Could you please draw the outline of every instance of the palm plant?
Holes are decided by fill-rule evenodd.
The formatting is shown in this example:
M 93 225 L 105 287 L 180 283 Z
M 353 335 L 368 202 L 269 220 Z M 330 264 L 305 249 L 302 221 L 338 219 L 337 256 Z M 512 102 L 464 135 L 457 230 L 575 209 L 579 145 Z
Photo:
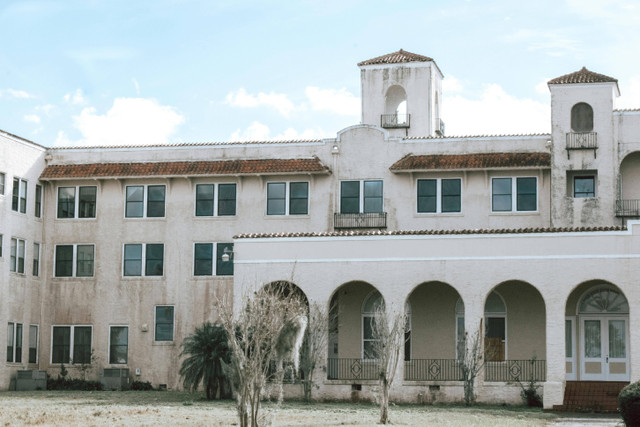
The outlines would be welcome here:
M 196 327 L 195 331 L 183 340 L 181 356 L 186 356 L 182 363 L 179 373 L 183 380 L 184 389 L 195 391 L 202 382 L 208 400 L 214 400 L 219 389 L 221 397 L 225 397 L 225 391 L 229 389 L 223 370 L 223 363 L 229 364 L 231 353 L 229 349 L 227 333 L 222 326 L 206 322 L 200 327 Z

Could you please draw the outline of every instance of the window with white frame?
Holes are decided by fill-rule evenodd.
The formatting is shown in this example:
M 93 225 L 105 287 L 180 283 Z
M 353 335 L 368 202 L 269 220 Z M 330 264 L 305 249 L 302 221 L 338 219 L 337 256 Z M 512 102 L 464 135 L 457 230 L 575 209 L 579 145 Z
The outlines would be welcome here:
M 196 216 L 232 216 L 236 215 L 236 183 L 220 183 L 216 184 L 196 184 Z
M 174 341 L 174 306 L 155 306 L 155 325 L 154 340 L 161 342 Z
M 109 364 L 128 364 L 128 326 L 110 326 L 109 345 Z
M 92 326 L 84 325 L 67 325 L 63 326 L 52 326 L 51 364 L 66 364 L 70 363 L 77 364 L 91 364 L 92 342 Z
M 10 271 L 21 274 L 25 274 L 25 240 L 17 238 L 11 238 L 10 259 Z
M 42 214 L 42 186 L 37 184 L 36 183 L 35 190 L 35 198 L 34 215 L 36 218 L 40 218 Z
M 71 244 L 67 245 L 55 245 L 54 262 L 55 267 L 54 272 L 54 277 L 92 277 L 94 273 L 95 244 Z
M 194 243 L 194 276 L 228 276 L 233 275 L 233 243 Z
M 76 186 L 74 187 L 58 187 L 57 210 L 57 218 L 61 219 L 74 218 L 96 218 L 96 210 L 97 186 Z
M 497 177 L 492 179 L 492 212 L 514 212 L 537 211 L 537 177 Z
M 449 179 L 419 179 L 417 182 L 417 213 L 454 213 L 461 212 L 461 179 L 457 178 Z
M 40 244 L 38 243 L 34 243 L 33 250 L 33 258 L 32 275 L 36 277 L 39 276 L 40 270 Z
M 123 269 L 123 276 L 163 276 L 164 244 L 124 244 Z
M 368 294 L 363 303 L 362 308 L 362 357 L 366 360 L 373 360 L 378 358 L 379 346 L 379 342 L 374 335 L 374 323 L 377 310 L 384 306 L 384 302 L 381 295 L 377 290 L 373 290 Z
M 5 193 L 5 184 L 6 176 L 4 172 L 0 172 L 0 195 L 4 195 Z
M 267 215 L 308 215 L 309 182 L 271 182 L 267 184 Z
M 22 339 L 23 333 L 22 331 L 23 327 L 21 323 L 9 322 L 7 332 L 7 356 L 6 361 L 13 363 L 22 363 Z
M 38 353 L 39 331 L 39 325 L 29 325 L 29 349 L 28 362 L 33 364 L 38 362 Z
M 502 361 L 506 360 L 507 346 L 506 323 L 506 306 L 501 296 L 494 291 L 489 294 L 485 303 L 485 360 L 490 361 Z
M 595 184 L 596 180 L 594 175 L 581 175 L 573 177 L 573 198 L 584 198 L 595 197 Z
M 345 214 L 370 213 L 383 213 L 383 180 L 365 180 L 363 181 L 341 181 L 340 194 L 340 213 Z
M 18 178 L 14 178 L 13 182 L 12 199 L 12 210 L 18 212 L 22 213 L 26 213 L 27 199 L 27 183 L 24 179 Z
M 129 218 L 156 217 L 165 217 L 165 207 L 166 185 L 137 185 L 135 186 L 126 186 L 126 198 L 125 217 Z

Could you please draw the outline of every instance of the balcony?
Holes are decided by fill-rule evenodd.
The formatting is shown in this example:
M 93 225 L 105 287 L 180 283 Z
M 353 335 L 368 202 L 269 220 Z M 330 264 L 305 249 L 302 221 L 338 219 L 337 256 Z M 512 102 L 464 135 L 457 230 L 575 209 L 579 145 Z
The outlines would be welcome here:
M 328 358 L 327 375 L 327 380 L 377 380 L 379 377 L 379 371 L 380 367 L 378 362 L 374 360 L 364 360 L 359 358 L 355 359 L 351 358 Z
M 615 213 L 617 217 L 640 217 L 640 200 L 634 199 L 619 199 L 621 200 L 616 200 Z
M 455 359 L 415 359 L 405 362 L 404 369 L 404 380 L 409 381 L 463 381 L 463 376 L 460 362 Z
M 595 159 L 596 155 L 596 151 L 598 147 L 597 140 L 597 132 L 571 132 L 566 134 L 566 148 L 568 153 L 568 157 L 570 160 L 570 154 L 572 150 L 593 150 Z
M 410 114 L 382 114 L 381 117 L 381 128 L 410 128 Z
M 484 378 L 485 382 L 512 382 L 519 381 L 524 383 L 532 380 L 536 382 L 542 382 L 546 381 L 546 360 L 529 359 L 531 360 L 508 360 L 500 362 L 487 362 L 484 367 Z
M 334 229 L 357 229 L 374 228 L 378 229 L 382 228 L 386 228 L 387 216 L 387 212 L 382 212 L 378 213 L 334 213 Z

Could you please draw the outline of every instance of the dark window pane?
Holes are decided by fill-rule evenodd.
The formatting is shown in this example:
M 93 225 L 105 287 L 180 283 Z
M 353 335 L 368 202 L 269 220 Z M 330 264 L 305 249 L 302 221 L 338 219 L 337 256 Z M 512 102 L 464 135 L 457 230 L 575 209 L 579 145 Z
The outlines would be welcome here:
M 286 203 L 285 197 L 286 191 L 286 183 L 267 183 L 267 215 L 283 215 L 287 212 L 285 211 Z
M 517 211 L 534 211 L 537 209 L 536 178 L 517 178 L 516 182 L 517 190 Z
M 213 216 L 214 196 L 214 184 L 197 184 L 196 187 L 196 216 Z
M 442 189 L 441 193 L 442 197 L 442 204 L 441 208 L 442 212 L 461 212 L 461 179 L 444 179 L 441 181 Z
M 163 276 L 163 256 L 164 244 L 146 244 L 146 260 L 145 275 L 150 276 Z
M 74 329 L 73 361 L 74 364 L 91 364 L 91 327 L 79 327 L 75 326 Z
M 571 114 L 571 127 L 574 132 L 591 132 L 593 129 L 593 111 L 592 107 L 588 104 L 584 103 L 578 103 L 572 107 Z
M 379 213 L 383 211 L 383 190 L 382 181 L 364 181 L 364 213 Z
M 417 193 L 417 204 L 419 213 L 432 213 L 436 212 L 436 190 L 437 181 L 434 179 L 422 179 L 418 180 Z
M 16 347 L 15 362 L 17 363 L 21 363 L 22 359 L 22 339 L 23 333 L 22 328 L 23 330 L 22 324 L 16 324 L 16 332 L 15 339 Z
M 340 213 L 359 213 L 360 207 L 360 181 L 341 181 L 341 196 Z
M 213 274 L 212 268 L 213 252 L 213 243 L 196 243 L 194 250 L 194 275 L 199 276 L 209 276 Z
M 89 186 L 85 187 L 79 187 L 79 210 L 78 214 L 79 218 L 95 218 L 96 214 L 96 193 L 97 187 Z
M 77 245 L 77 258 L 76 275 L 79 277 L 90 277 L 94 275 L 94 245 Z
M 505 318 L 499 317 L 500 318 L 494 317 L 488 317 L 487 320 L 487 326 L 486 337 L 491 338 L 499 338 L 505 340 L 506 336 L 505 331 L 506 331 L 505 326 Z
M 511 211 L 512 209 L 511 187 L 512 183 L 511 178 L 494 178 L 492 181 L 492 211 Z
M 234 271 L 233 252 L 233 243 L 217 243 L 216 264 L 216 275 L 221 276 L 229 275 L 233 275 Z M 229 260 L 224 262 L 222 258 L 225 253 L 225 248 L 229 256 Z
M 174 307 L 170 306 L 156 306 L 156 314 L 155 337 L 155 341 L 173 341 L 174 313 Z
M 126 186 L 126 217 L 143 217 L 143 212 L 144 187 L 142 186 Z
M 19 194 L 20 179 L 16 178 L 15 177 L 13 181 L 12 196 L 12 210 L 17 212 L 18 211 L 19 203 Z
M 40 185 L 36 185 L 35 190 L 35 208 L 34 213 L 35 217 L 39 218 L 41 217 L 42 199 L 42 188 Z
M 56 248 L 55 277 L 71 277 L 73 273 L 73 245 L 57 245 Z
M 218 189 L 218 216 L 232 216 L 236 214 L 236 184 L 219 184 Z
M 58 187 L 58 205 L 57 218 L 74 218 L 75 214 L 75 187 Z
M 125 244 L 124 249 L 124 276 L 141 276 L 142 272 L 142 244 Z
M 304 215 L 308 214 L 308 182 L 294 182 L 290 184 L 290 206 L 289 213 L 292 215 Z
M 148 193 L 147 206 L 147 217 L 165 217 L 165 185 L 150 185 L 147 189 Z
M 585 197 L 595 197 L 595 178 L 592 176 L 588 176 L 584 177 L 574 177 L 574 197 L 578 198 Z
M 128 360 L 128 327 L 111 327 L 110 334 L 110 340 L 109 363 L 114 364 L 126 364 Z
M 70 327 L 53 327 L 52 354 L 52 364 L 69 363 L 70 361 Z

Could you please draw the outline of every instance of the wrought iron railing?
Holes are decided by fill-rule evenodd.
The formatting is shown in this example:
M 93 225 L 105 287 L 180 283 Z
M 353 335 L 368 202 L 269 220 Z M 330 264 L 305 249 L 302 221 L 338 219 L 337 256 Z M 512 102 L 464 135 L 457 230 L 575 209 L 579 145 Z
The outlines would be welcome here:
M 369 360 L 346 358 L 329 358 L 327 368 L 327 380 L 378 380 L 380 365 L 376 360 Z
M 570 157 L 570 150 L 579 150 L 592 149 L 594 152 L 594 158 L 596 155 L 596 151 L 598 147 L 597 138 L 597 132 L 571 132 L 566 134 L 566 147 L 568 154 L 569 159 Z
M 460 361 L 453 359 L 414 359 L 404 363 L 404 380 L 409 381 L 463 381 L 463 376 Z
M 334 229 L 359 228 L 386 228 L 387 216 L 387 212 L 381 212 L 379 213 L 355 213 L 351 214 L 335 213 L 334 216 Z
M 381 127 L 386 128 L 410 128 L 410 114 L 381 114 Z
M 616 216 L 621 217 L 636 217 L 640 216 L 640 200 L 634 199 L 620 199 L 616 201 L 616 207 L 615 205 Z
M 501 362 L 487 362 L 484 367 L 484 378 L 485 382 L 512 382 L 519 381 L 524 383 L 532 380 L 538 382 L 546 381 L 546 360 L 530 359 L 528 360 L 508 360 Z

